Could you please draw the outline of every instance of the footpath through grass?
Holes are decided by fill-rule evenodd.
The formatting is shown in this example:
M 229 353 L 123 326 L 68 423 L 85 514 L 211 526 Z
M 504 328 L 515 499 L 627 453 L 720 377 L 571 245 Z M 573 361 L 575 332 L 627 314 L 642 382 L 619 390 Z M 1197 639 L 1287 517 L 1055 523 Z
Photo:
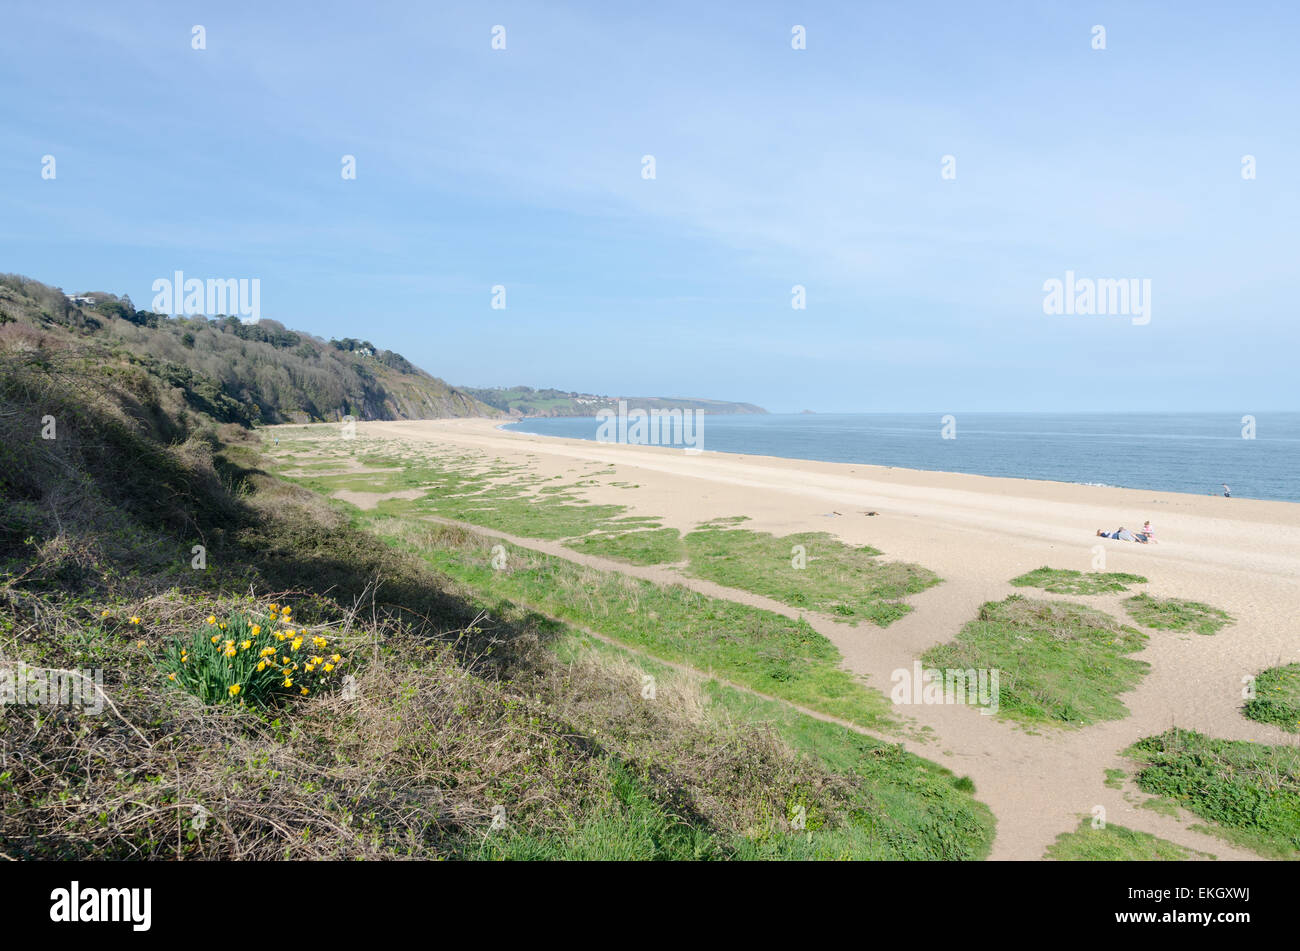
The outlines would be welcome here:
M 1150 665 L 1127 656 L 1143 648 L 1147 636 L 1088 606 L 1066 602 L 1032 600 L 1014 594 L 1000 602 L 986 602 L 975 619 L 964 626 L 955 641 L 926 650 L 921 659 L 929 666 L 942 669 L 999 671 L 998 715 L 1025 723 L 1076 727 L 1129 715 L 1118 695 L 1137 686 Z
M 375 471 L 328 474 L 311 468 L 317 463 L 309 438 L 288 443 L 296 481 L 320 493 L 355 492 L 386 494 L 419 489 L 422 498 L 384 500 L 381 510 L 390 515 L 434 515 L 522 537 L 561 541 L 574 551 L 638 565 L 687 563 L 685 573 L 856 624 L 864 620 L 883 628 L 912 610 L 905 599 L 940 582 L 938 576 L 920 565 L 883 559 L 874 547 L 846 545 L 825 532 L 780 536 L 736 528 L 743 515 L 714 519 L 684 536 L 651 517 L 629 515 L 626 505 L 586 503 L 579 494 L 583 486 L 600 484 L 595 478 L 566 482 L 532 476 L 528 468 L 434 449 L 405 452 L 368 446 L 355 448 L 356 460 Z M 322 430 L 316 452 L 338 458 L 339 446 Z
M 903 599 L 939 583 L 937 575 L 916 564 L 879 560 L 880 550 L 846 545 L 826 533 L 804 533 L 780 536 L 740 529 L 710 529 L 690 533 L 684 538 L 690 561 L 687 573 L 725 585 L 756 593 L 791 606 L 828 614 L 853 623 L 864 620 L 883 627 L 912 610 Z
M 441 573 L 471 586 L 487 599 L 502 598 L 530 606 L 562 620 L 581 625 L 659 657 L 709 672 L 747 687 L 876 730 L 890 731 L 899 728 L 887 699 L 839 666 L 840 655 L 833 645 L 804 621 L 696 593 L 683 586 L 664 586 L 610 572 L 604 572 L 444 526 L 380 515 L 368 519 L 375 533 L 416 554 Z M 493 568 L 494 549 L 503 568 Z

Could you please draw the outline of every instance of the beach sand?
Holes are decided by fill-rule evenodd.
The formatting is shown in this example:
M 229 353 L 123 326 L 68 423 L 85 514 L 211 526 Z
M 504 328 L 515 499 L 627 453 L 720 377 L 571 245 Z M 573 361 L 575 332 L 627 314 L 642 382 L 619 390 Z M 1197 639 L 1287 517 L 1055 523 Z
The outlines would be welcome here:
M 1156 596 L 1195 599 L 1229 611 L 1238 620 L 1214 636 L 1154 630 L 1139 657 L 1153 668 L 1136 690 L 1120 696 L 1131 712 L 1127 718 L 1075 730 L 1044 729 L 1037 734 L 958 705 L 911 705 L 895 708 L 915 726 L 933 729 L 933 740 L 906 739 L 906 747 L 976 781 L 976 796 L 992 808 L 999 823 L 993 859 L 1039 859 L 1054 838 L 1102 805 L 1108 821 L 1146 831 L 1224 859 L 1257 857 L 1191 829 L 1191 824 L 1135 805 L 1145 794 L 1103 786 L 1106 768 L 1132 769 L 1119 753 L 1135 740 L 1178 726 L 1221 738 L 1295 744 L 1297 737 L 1241 716 L 1243 678 L 1275 665 L 1300 660 L 1300 504 L 921 471 L 861 465 L 599 443 L 501 431 L 492 419 L 359 423 L 358 434 L 482 451 L 490 457 L 527 466 L 542 477 L 588 475 L 612 465 L 617 471 L 584 488 L 588 501 L 629 506 L 629 514 L 655 516 L 684 532 L 719 516 L 748 516 L 744 528 L 781 534 L 824 530 L 851 544 L 872 544 L 889 558 L 916 562 L 937 572 L 945 582 L 909 599 L 915 610 L 886 629 L 808 618 L 842 653 L 845 666 L 888 695 L 893 670 L 908 669 L 923 650 L 952 639 L 983 603 L 1015 593 L 1052 598 L 1037 589 L 1011 587 L 1009 579 L 1042 565 L 1093 571 L 1097 547 L 1105 552 L 1104 570 L 1139 573 L 1151 579 L 1142 589 Z M 606 568 L 717 593 L 717 586 L 680 575 L 669 567 L 642 568 L 580 557 L 558 545 L 518 539 L 520 543 Z M 1160 543 L 1147 545 L 1097 538 L 1096 529 L 1136 528 L 1150 518 Z M 1128 623 L 1120 595 L 1069 598 L 1099 606 Z M 794 616 L 801 613 L 758 596 L 727 589 L 726 596 Z

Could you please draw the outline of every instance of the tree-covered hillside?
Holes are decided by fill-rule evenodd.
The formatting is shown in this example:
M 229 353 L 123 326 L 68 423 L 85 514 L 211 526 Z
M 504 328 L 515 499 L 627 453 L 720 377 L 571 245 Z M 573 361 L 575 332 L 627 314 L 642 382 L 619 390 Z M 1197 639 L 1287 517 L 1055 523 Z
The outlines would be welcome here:
M 31 347 L 67 346 L 100 348 L 107 360 L 137 365 L 179 395 L 190 408 L 224 422 L 247 424 L 336 420 L 350 414 L 358 419 L 406 419 L 499 414 L 468 394 L 420 370 L 399 354 L 353 338 L 329 341 L 289 329 L 275 320 L 246 323 L 235 317 L 173 317 L 136 309 L 129 298 L 102 292 L 80 293 L 76 304 L 58 289 L 18 275 L 0 275 L 0 325 L 11 335 L 28 335 Z

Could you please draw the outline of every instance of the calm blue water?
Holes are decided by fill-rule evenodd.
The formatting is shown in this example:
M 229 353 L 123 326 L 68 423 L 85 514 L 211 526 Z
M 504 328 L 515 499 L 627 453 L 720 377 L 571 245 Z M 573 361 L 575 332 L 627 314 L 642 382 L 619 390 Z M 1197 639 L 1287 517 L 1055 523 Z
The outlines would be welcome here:
M 1222 494 L 1226 482 L 1235 496 L 1300 502 L 1300 412 L 1256 414 L 1256 439 L 1242 439 L 1241 413 L 956 414 L 956 439 L 941 439 L 941 414 L 892 414 L 705 416 L 701 444 L 705 450 L 1079 483 L 1087 483 L 1199 494 Z M 594 439 L 598 423 L 593 417 L 520 420 L 503 428 L 544 435 Z

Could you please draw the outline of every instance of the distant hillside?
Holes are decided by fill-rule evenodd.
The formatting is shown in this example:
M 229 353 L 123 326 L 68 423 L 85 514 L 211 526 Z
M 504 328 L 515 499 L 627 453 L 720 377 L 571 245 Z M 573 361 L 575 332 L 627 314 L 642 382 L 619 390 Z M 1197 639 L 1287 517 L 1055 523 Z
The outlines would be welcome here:
M 613 397 L 549 389 L 535 389 L 525 386 L 484 388 L 464 387 L 460 388 L 481 402 L 498 410 L 519 416 L 545 417 L 566 416 L 592 416 L 602 409 L 617 409 L 618 400 L 625 401 L 629 409 L 692 409 L 713 414 L 765 414 L 767 410 L 752 404 L 706 399 L 648 397 Z
M 360 419 L 411 419 L 501 414 L 468 394 L 422 371 L 397 353 L 354 338 L 326 341 L 267 319 L 247 324 L 234 317 L 172 317 L 135 309 L 129 298 L 102 292 L 79 293 L 75 303 L 60 290 L 17 275 L 0 275 L 0 323 L 11 333 L 30 333 L 32 346 L 98 347 L 109 360 L 134 364 L 177 394 L 194 410 L 220 421 L 244 424 L 337 420 L 348 414 Z

